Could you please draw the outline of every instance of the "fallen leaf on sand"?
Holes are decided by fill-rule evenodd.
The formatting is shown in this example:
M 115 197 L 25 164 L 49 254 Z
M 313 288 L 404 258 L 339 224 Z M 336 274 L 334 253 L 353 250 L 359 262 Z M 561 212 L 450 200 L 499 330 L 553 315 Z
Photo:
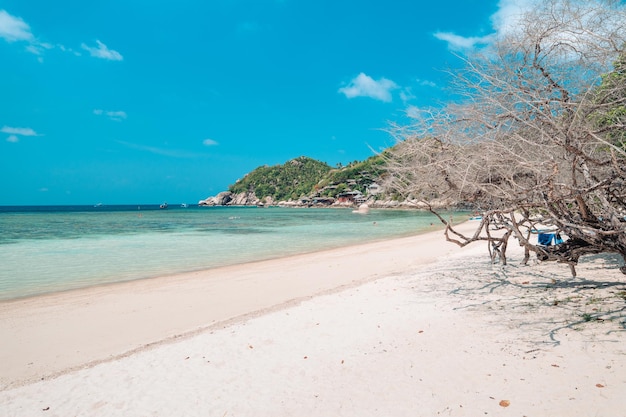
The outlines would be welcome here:
M 555 364 L 552 364 L 551 366 L 553 367 L 557 367 L 558 369 L 559 365 Z
M 602 384 L 598 383 L 597 385 L 596 383 L 596 387 L 601 388 L 602 388 L 606 387 Z
M 501 400 L 499 403 L 500 406 L 503 407 L 508 407 L 510 405 L 510 401 L 508 400 Z

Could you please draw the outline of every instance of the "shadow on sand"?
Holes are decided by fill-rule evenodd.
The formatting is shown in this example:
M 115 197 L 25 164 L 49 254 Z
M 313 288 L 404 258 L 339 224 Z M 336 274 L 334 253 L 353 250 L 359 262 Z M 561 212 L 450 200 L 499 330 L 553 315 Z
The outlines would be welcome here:
M 595 338 L 599 334 L 609 338 L 616 332 L 626 332 L 626 275 L 622 274 L 616 261 L 612 256 L 600 254 L 582 258 L 577 268 L 579 276 L 572 278 L 568 266 L 549 262 L 531 262 L 527 265 L 521 265 L 521 258 L 512 257 L 507 265 L 491 264 L 486 257 L 466 257 L 442 261 L 422 274 L 437 278 L 420 282 L 433 282 L 431 288 L 420 286 L 419 273 L 412 289 L 448 296 L 454 310 L 483 313 L 487 310 L 490 323 L 523 329 L 527 343 L 541 345 L 559 345 L 566 332 L 570 330 L 585 335 L 585 329 L 591 326 L 602 326 L 602 332 L 590 332 L 589 338 Z

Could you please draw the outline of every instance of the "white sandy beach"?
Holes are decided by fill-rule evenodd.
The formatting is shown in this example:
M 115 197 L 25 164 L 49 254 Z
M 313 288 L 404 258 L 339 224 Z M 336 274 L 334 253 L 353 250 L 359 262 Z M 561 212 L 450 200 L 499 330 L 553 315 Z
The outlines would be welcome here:
M 0 415 L 5 416 L 460 416 L 496 415 L 527 416 L 626 416 L 626 278 L 616 268 L 602 269 L 604 257 L 590 257 L 578 266 L 578 278 L 569 277 L 569 267 L 553 264 L 520 265 L 521 249 L 510 246 L 510 266 L 491 266 L 482 243 L 462 249 L 445 241 L 440 230 L 423 235 L 250 264 L 0 303 Z

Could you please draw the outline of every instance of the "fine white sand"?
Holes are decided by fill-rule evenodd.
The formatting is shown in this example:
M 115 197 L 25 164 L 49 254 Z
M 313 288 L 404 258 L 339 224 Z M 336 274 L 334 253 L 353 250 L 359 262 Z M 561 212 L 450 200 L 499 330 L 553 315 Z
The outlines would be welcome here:
M 108 286 L 0 304 L 0 416 L 421 416 L 467 416 L 490 415 L 539 416 L 626 416 L 626 278 L 614 267 L 604 269 L 605 257 L 589 257 L 578 267 L 578 278 L 569 278 L 569 267 L 553 264 L 520 265 L 521 250 L 511 246 L 510 266 L 491 266 L 482 244 L 461 249 L 445 242 L 441 231 L 419 236 L 153 280 Z

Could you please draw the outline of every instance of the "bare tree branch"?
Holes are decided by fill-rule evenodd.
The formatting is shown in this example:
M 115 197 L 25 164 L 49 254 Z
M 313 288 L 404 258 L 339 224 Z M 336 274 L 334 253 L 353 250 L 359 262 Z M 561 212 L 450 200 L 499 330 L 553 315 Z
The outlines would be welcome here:
M 486 49 L 461 58 L 465 67 L 454 72 L 451 87 L 463 99 L 436 111 L 428 110 L 412 126 L 392 126 L 391 131 L 400 140 L 389 155 L 389 187 L 406 196 L 423 202 L 446 226 L 445 239 L 461 246 L 478 241 L 487 241 L 491 257 L 505 263 L 508 240 L 513 236 L 525 249 L 527 256 L 534 251 L 540 259 L 562 262 L 574 267 L 582 255 L 606 252 L 617 253 L 626 258 L 626 53 L 626 8 L 617 0 L 578 1 L 574 0 L 549 0 L 520 18 L 520 25 Z M 434 202 L 463 204 L 483 213 L 474 236 L 463 236 L 434 209 Z M 543 232 L 561 236 L 565 241 L 555 246 L 540 245 L 535 236 Z

